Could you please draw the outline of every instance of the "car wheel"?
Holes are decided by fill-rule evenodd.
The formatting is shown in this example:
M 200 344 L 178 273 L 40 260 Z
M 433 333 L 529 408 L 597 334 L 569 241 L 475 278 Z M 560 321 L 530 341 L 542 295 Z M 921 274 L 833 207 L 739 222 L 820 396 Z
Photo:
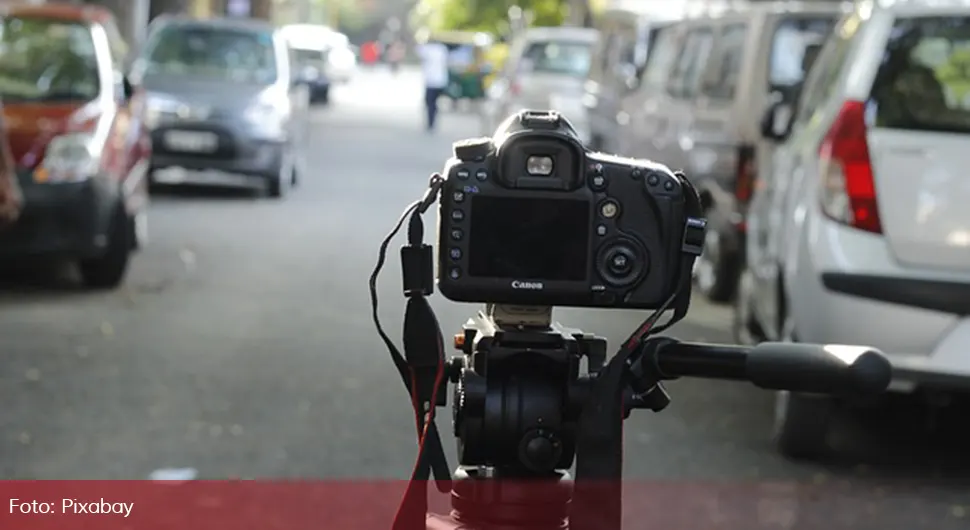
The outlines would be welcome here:
M 782 455 L 792 459 L 814 459 L 824 454 L 828 450 L 827 439 L 829 427 L 835 406 L 834 400 L 828 396 L 802 394 L 785 391 L 778 391 L 775 397 L 774 422 L 774 439 L 777 449 Z M 782 338 L 792 342 L 798 342 L 791 317 L 787 316 L 783 327 Z
M 754 345 L 764 340 L 764 334 L 755 319 L 751 306 L 754 286 L 751 270 L 745 269 L 739 280 L 738 290 L 734 299 L 732 319 L 732 326 L 733 338 L 736 343 L 744 345 Z
M 285 197 L 292 183 L 294 175 L 294 167 L 291 154 L 287 152 L 284 156 L 277 174 L 271 177 L 268 186 L 268 193 L 269 197 L 278 199 Z
M 730 301 L 734 293 L 736 285 L 736 266 L 730 258 L 723 250 L 720 233 L 715 230 L 709 230 L 705 236 L 702 254 L 696 259 L 693 272 L 697 287 L 709 300 L 722 303 Z
M 95 258 L 86 258 L 79 261 L 78 265 L 82 281 L 88 288 L 103 289 L 111 289 L 120 285 L 127 271 L 131 253 L 135 243 L 130 239 L 135 232 L 133 228 L 135 222 L 120 205 L 109 228 L 108 243 L 106 250 L 102 255 Z

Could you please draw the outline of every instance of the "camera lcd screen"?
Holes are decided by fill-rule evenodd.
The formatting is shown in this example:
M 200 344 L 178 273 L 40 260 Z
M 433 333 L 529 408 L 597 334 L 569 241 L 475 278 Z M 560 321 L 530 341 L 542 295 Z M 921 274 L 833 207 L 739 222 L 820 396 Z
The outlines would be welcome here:
M 469 275 L 474 277 L 520 279 L 548 281 L 587 281 L 589 235 L 591 219 L 589 202 L 581 200 L 570 200 L 476 196 L 471 199 L 471 231 L 469 235 Z

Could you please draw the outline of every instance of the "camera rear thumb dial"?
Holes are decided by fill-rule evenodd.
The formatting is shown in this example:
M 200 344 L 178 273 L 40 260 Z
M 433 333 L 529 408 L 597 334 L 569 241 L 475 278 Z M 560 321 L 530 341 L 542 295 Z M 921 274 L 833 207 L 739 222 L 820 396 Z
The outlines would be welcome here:
M 616 287 L 624 287 L 635 283 L 644 273 L 648 267 L 646 255 L 635 246 L 625 241 L 618 241 L 607 245 L 600 252 L 597 265 L 601 276 L 607 283 Z

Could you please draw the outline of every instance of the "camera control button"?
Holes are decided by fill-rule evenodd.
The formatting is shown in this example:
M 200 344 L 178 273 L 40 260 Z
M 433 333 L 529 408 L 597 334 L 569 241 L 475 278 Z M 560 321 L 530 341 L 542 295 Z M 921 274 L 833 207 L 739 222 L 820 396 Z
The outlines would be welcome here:
M 455 241 L 459 241 L 462 240 L 463 236 L 464 235 L 462 230 L 458 229 L 452 229 L 450 233 L 451 239 Z
M 606 284 L 616 287 L 625 287 L 636 283 L 646 272 L 648 265 L 642 250 L 638 250 L 638 246 L 631 242 L 617 241 L 602 248 L 597 257 L 597 271 Z
M 457 210 L 452 210 L 451 215 L 451 219 L 455 221 L 462 221 L 464 218 L 464 212 L 463 210 L 459 210 L 455 209 Z
M 634 179 L 638 180 L 642 178 L 644 174 L 643 170 L 640 168 L 634 168 L 631 172 L 631 177 Z
M 652 186 L 656 186 L 659 182 L 659 178 L 657 174 L 655 173 L 651 173 L 647 179 L 647 181 L 648 185 Z
M 607 235 L 608 231 L 608 230 L 607 226 L 603 224 L 599 224 L 596 228 L 596 234 L 601 237 Z
M 624 252 L 618 249 L 619 250 L 611 255 L 610 259 L 609 266 L 612 273 L 622 276 L 629 272 L 633 264 L 633 260 Z
M 486 181 L 488 178 L 488 174 L 487 170 L 483 169 L 479 169 L 476 173 L 475 176 L 477 180 L 482 181 Z
M 665 191 L 673 191 L 674 187 L 674 183 L 672 181 L 668 180 L 663 185 Z
M 607 187 L 607 181 L 605 177 L 601 174 L 593 173 L 589 178 L 589 185 L 592 190 L 597 192 L 604 191 Z
M 454 247 L 449 250 L 449 255 L 452 260 L 457 260 L 461 259 L 462 255 L 462 252 L 460 248 Z
M 465 193 L 462 191 L 456 191 L 452 193 L 452 198 L 454 202 L 459 203 L 463 202 L 465 199 Z
M 619 213 L 620 209 L 619 204 L 615 201 L 611 199 L 602 202 L 599 210 L 601 216 L 605 218 L 610 219 L 615 218 Z
M 599 163 L 595 163 L 590 166 L 590 171 L 595 175 L 602 175 L 604 171 L 604 167 L 603 165 Z
M 457 178 L 461 180 L 465 180 L 469 179 L 471 175 L 470 174 L 469 170 L 465 169 L 459 169 L 456 173 Z
M 449 278 L 453 280 L 457 280 L 461 278 L 462 274 L 461 269 L 457 267 L 454 267 L 449 270 Z

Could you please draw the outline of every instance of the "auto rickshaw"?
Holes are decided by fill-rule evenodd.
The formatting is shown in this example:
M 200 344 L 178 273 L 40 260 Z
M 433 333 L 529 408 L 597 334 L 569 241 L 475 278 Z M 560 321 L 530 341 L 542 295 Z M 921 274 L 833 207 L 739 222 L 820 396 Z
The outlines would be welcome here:
M 449 85 L 446 90 L 446 95 L 454 104 L 463 101 L 473 101 L 481 99 L 485 96 L 484 78 L 491 72 L 491 65 L 486 62 L 486 52 L 493 42 L 493 37 L 486 33 L 453 31 L 436 33 L 433 38 L 447 46 L 450 52 L 449 61 Z

